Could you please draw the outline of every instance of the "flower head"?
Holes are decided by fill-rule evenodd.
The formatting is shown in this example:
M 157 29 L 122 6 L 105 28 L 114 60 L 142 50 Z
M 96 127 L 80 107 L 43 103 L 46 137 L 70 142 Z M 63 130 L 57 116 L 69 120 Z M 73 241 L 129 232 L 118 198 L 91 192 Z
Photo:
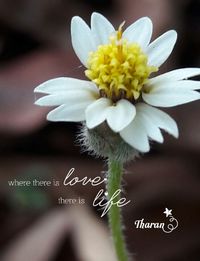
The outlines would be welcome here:
M 97 13 L 93 13 L 91 17 L 91 28 L 78 16 L 72 17 L 71 28 L 72 44 L 75 52 L 85 67 L 86 67 L 85 74 L 88 80 L 80 80 L 66 77 L 53 79 L 46 82 L 35 88 L 35 92 L 46 93 L 47 95 L 37 100 L 35 104 L 43 106 L 59 106 L 47 114 L 47 119 L 51 121 L 72 121 L 74 122 L 85 121 L 88 129 L 93 129 L 105 122 L 114 133 L 118 133 L 123 140 L 132 147 L 141 152 L 146 152 L 150 150 L 149 139 L 162 143 L 163 139 L 160 129 L 163 129 L 175 137 L 178 137 L 178 129 L 175 121 L 166 113 L 154 107 L 170 107 L 190 102 L 195 100 L 200 99 L 200 93 L 196 90 L 200 89 L 200 83 L 189 78 L 200 74 L 200 68 L 187 68 L 174 70 L 158 76 L 153 76 L 170 55 L 176 42 L 177 36 L 176 32 L 173 30 L 168 31 L 150 43 L 152 32 L 152 23 L 150 19 L 145 16 L 129 26 L 124 30 L 125 26 L 123 22 L 116 31 L 113 26 L 105 17 Z
M 100 91 L 101 96 L 109 98 L 114 102 L 115 102 L 123 98 L 134 102 L 136 100 L 140 97 L 141 92 L 151 73 L 157 71 L 157 67 L 148 64 L 148 58 L 138 43 L 129 43 L 127 39 L 123 37 L 122 29 L 122 25 L 120 25 L 119 29 L 110 36 L 108 43 L 103 45 L 99 45 L 96 51 L 94 51 L 89 54 L 89 58 L 87 64 L 88 69 L 85 72 L 86 76 L 96 84 Z

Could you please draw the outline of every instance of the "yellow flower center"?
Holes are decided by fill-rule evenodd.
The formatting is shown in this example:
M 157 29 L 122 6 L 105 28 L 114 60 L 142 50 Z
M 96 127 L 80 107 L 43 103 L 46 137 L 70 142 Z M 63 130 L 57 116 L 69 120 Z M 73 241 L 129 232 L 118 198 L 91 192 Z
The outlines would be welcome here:
M 99 45 L 97 50 L 89 54 L 88 64 L 88 68 L 85 72 L 85 75 L 97 85 L 100 91 L 100 96 L 110 98 L 114 101 L 124 98 L 133 101 L 138 99 L 142 91 L 144 85 L 147 81 L 149 77 L 152 72 L 156 72 L 158 69 L 157 67 L 148 65 L 148 59 L 147 55 L 143 52 L 139 44 L 135 43 L 129 43 L 126 39 L 122 39 L 122 30 L 123 23 L 119 28 L 115 35 L 110 37 L 109 43 L 104 45 Z

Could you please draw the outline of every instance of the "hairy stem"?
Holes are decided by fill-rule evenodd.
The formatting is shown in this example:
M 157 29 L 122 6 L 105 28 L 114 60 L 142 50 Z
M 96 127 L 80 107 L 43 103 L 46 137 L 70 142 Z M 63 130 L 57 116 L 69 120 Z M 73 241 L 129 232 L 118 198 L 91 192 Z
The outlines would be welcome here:
M 124 239 L 123 232 L 123 227 L 121 215 L 121 208 L 114 204 L 110 209 L 108 213 L 109 223 L 111 231 L 113 241 L 118 261 L 128 261 L 128 255 Z M 121 183 L 123 168 L 123 166 L 121 162 L 115 160 L 109 159 L 108 164 L 108 181 L 107 186 L 108 196 L 110 200 L 111 198 L 115 192 L 121 188 Z M 114 202 L 119 202 L 120 198 L 120 192 L 115 198 Z

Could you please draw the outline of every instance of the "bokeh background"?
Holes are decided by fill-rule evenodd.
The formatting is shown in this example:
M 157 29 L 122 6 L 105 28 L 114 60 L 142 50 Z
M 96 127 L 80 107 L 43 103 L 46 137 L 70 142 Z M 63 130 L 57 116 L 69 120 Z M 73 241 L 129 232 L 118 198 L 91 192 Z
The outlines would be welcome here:
M 89 22 L 91 12 L 99 11 L 112 21 L 117 28 L 124 19 L 127 25 L 142 16 L 149 16 L 154 22 L 154 38 L 166 30 L 173 28 L 178 31 L 178 42 L 170 58 L 161 69 L 160 72 L 181 67 L 200 67 L 200 0 L 139 0 L 72 0 L 0 0 L 0 195 L 0 249 L 1 261 L 112 261 L 116 260 L 112 250 L 106 218 L 100 218 L 101 210 L 92 208 L 92 202 L 100 187 L 83 186 L 79 185 L 72 187 L 8 187 L 8 181 L 13 179 L 26 180 L 40 179 L 45 180 L 57 179 L 62 181 L 68 170 L 73 167 L 77 169 L 75 173 L 78 177 L 103 175 L 107 168 L 102 161 L 80 152 L 80 148 L 75 143 L 79 126 L 72 123 L 49 123 L 45 118 L 48 108 L 40 108 L 34 105 L 35 96 L 32 91 L 38 84 L 48 79 L 63 76 L 84 78 L 84 70 L 74 53 L 70 41 L 70 21 L 73 15 L 79 15 Z M 178 123 L 181 137 L 177 140 L 165 135 L 165 145 L 152 144 L 152 151 L 127 166 L 124 178 L 125 196 L 133 202 L 123 208 L 127 246 L 135 261 L 200 261 L 200 244 L 199 239 L 200 225 L 200 104 L 199 101 L 168 110 Z M 159 230 L 139 230 L 134 227 L 134 220 L 144 218 L 150 222 L 165 222 L 163 211 L 165 207 L 173 210 L 173 214 L 179 222 L 179 227 L 168 235 Z M 66 207 L 58 206 L 58 200 L 60 196 L 67 198 L 82 197 L 86 204 Z

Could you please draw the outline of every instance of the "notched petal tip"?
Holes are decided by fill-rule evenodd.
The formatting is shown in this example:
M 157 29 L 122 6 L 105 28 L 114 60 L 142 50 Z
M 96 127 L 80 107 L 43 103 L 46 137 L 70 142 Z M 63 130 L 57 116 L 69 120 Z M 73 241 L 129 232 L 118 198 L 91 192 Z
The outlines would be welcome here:
M 39 105 L 38 102 L 38 101 L 37 99 L 34 103 L 34 105 Z
M 59 120 L 53 116 L 51 111 L 47 114 L 46 118 L 49 122 L 50 121 L 54 122 L 61 121 Z
M 174 35 L 175 38 L 177 38 L 177 34 L 176 30 L 172 29 L 167 32 L 169 32 Z
M 123 34 L 124 39 L 125 38 L 129 40 L 128 41 L 133 43 L 137 43 L 142 47 L 140 48 L 146 49 L 150 41 L 152 35 L 153 25 L 151 19 L 148 17 L 143 17 L 137 20 L 129 26 L 126 29 Z
M 106 119 L 109 126 L 113 131 L 114 132 L 118 132 L 122 131 L 125 127 L 129 125 L 134 118 L 136 114 L 136 110 L 134 105 L 129 102 L 129 101 L 123 99 L 119 101 L 118 101 L 115 106 L 110 106 L 110 108 L 108 110 Z M 116 116 L 117 114 L 117 118 Z
M 38 106 L 50 106 L 52 105 L 48 105 L 43 101 L 45 100 L 44 97 L 47 97 L 45 96 L 43 97 L 42 97 L 35 101 L 34 104 Z
M 77 28 L 80 23 L 84 23 L 84 21 L 81 17 L 77 16 L 73 16 L 75 17 L 72 17 L 71 22 L 71 33 L 73 34 L 77 32 Z
M 178 139 L 179 137 L 179 131 L 176 123 L 174 120 L 175 123 L 174 127 L 173 132 L 169 133 L 170 134 L 175 138 Z
M 173 49 L 177 39 L 177 34 L 175 30 L 169 30 L 157 38 L 152 42 L 151 42 L 147 48 L 146 53 L 148 56 L 148 64 L 151 65 L 158 67 L 160 67 L 167 59 L 171 53 Z
M 81 17 L 77 16 L 73 16 L 71 20 L 71 25 L 78 22 L 83 21 L 83 19 Z
M 97 19 L 101 18 L 106 19 L 105 16 L 104 16 L 101 14 L 97 12 L 93 12 L 91 16 L 91 21 L 93 19 Z
M 136 149 L 142 153 L 145 153 L 149 151 L 150 149 L 148 134 L 145 129 L 142 122 L 141 123 L 141 119 L 136 112 L 136 116 L 134 120 L 124 129 L 120 132 L 120 135 L 124 141 L 130 145 L 132 147 Z
M 44 86 L 44 84 L 41 84 L 34 89 L 34 93 L 45 93 Z
M 95 42 L 95 46 L 97 47 L 100 45 L 108 44 L 109 42 L 110 36 L 115 32 L 115 28 L 113 26 L 109 21 L 107 18 L 100 14 L 95 12 L 95 13 L 92 14 L 91 19 L 91 27 L 92 37 L 93 37 Z
M 136 20 L 133 24 L 138 23 L 148 23 L 152 25 L 153 24 L 151 18 L 147 16 L 144 16 Z
M 168 35 L 169 41 L 171 45 L 173 51 L 174 46 L 176 43 L 178 35 L 176 31 L 174 30 L 170 30 L 166 32 L 166 35 Z
M 170 38 L 171 36 L 171 44 L 174 45 L 175 45 L 175 44 L 177 40 L 178 35 L 176 31 L 174 30 L 170 30 L 167 32 L 169 35 Z
M 174 46 L 175 42 L 176 43 L 178 35 L 176 31 L 174 29 L 170 29 L 172 30 L 169 30 L 164 33 L 159 37 L 156 39 L 163 38 L 163 40 L 170 42 L 166 44 L 173 46 Z
M 179 133 L 176 121 L 169 115 L 163 111 L 154 107 L 150 106 L 146 104 L 142 104 L 139 109 L 142 110 L 152 123 L 154 125 L 158 128 L 162 129 L 168 133 L 169 134 L 178 139 Z M 160 142 L 156 139 L 155 139 L 153 137 L 151 137 L 158 142 Z M 155 130 L 153 133 L 155 134 Z
M 111 100 L 110 100 L 106 98 L 100 98 L 91 104 L 87 107 L 85 112 L 86 120 L 86 124 L 89 129 L 92 129 L 96 127 L 105 121 L 106 119 L 108 109 L 112 104 Z
M 58 77 L 60 78 L 54 78 L 46 81 L 40 84 L 34 89 L 34 93 L 40 93 L 49 94 L 59 90 L 59 88 L 61 84 L 64 85 L 67 78 L 63 77 Z
M 140 20 L 150 24 L 153 25 L 151 18 L 147 16 L 145 16 L 137 20 Z
M 45 91 L 47 84 L 45 83 L 50 81 L 51 80 L 44 82 L 40 84 L 36 87 L 34 88 L 33 92 L 36 93 L 49 93 Z
M 75 52 L 78 57 L 84 66 L 87 67 L 88 56 L 90 52 L 95 50 L 97 46 L 96 45 L 95 40 L 89 27 L 83 19 L 77 16 L 76 16 L 72 18 L 71 23 L 71 35 L 72 45 Z
M 35 88 L 34 88 L 33 92 L 36 93 L 40 92 L 38 87 L 40 87 L 38 86 Z

